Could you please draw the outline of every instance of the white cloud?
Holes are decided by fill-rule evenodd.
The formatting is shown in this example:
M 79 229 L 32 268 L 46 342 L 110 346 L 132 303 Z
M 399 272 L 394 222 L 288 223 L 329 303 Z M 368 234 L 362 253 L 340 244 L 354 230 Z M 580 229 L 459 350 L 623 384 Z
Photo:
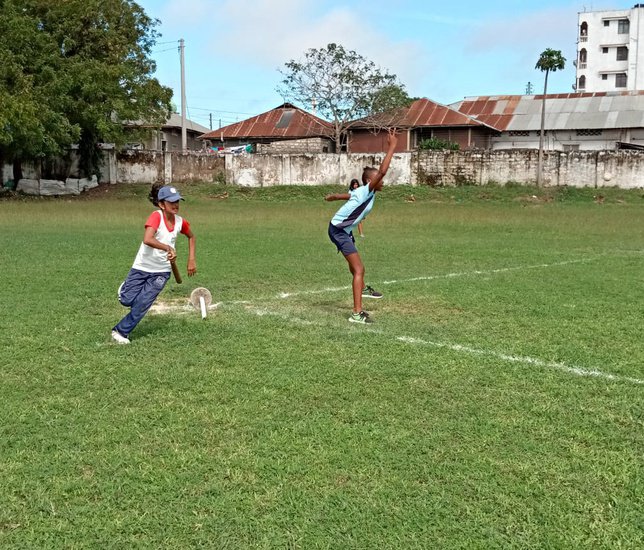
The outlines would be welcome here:
M 536 47 L 540 52 L 549 47 L 560 50 L 568 44 L 573 44 L 576 36 L 577 14 L 569 8 L 559 8 L 546 10 L 529 14 L 525 13 L 515 18 L 509 18 L 490 21 L 479 27 L 477 32 L 473 33 L 466 45 L 466 50 L 471 53 L 485 53 L 495 50 L 510 52 L 526 50 L 533 51 Z
M 321 48 L 332 42 L 341 44 L 377 64 L 383 69 L 395 74 L 406 84 L 416 80 L 419 60 L 424 56 L 420 45 L 412 41 L 396 42 L 377 32 L 373 24 L 369 23 L 369 31 L 365 32 L 365 20 L 362 14 L 345 7 L 322 11 L 320 3 L 310 0 L 257 0 L 251 4 L 230 0 L 220 2 L 214 23 L 212 47 L 217 48 L 217 44 L 225 44 L 227 48 L 231 45 L 234 55 L 261 66 L 276 69 L 291 59 L 300 59 L 308 48 Z

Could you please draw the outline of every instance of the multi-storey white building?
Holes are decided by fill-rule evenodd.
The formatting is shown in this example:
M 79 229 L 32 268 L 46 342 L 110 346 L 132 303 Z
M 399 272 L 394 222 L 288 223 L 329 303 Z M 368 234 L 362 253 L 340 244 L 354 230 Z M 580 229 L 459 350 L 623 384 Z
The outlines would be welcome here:
M 644 89 L 644 3 L 637 3 L 632 9 L 603 11 L 579 12 L 578 17 L 578 36 L 576 70 L 576 92 L 598 92 L 640 90 Z

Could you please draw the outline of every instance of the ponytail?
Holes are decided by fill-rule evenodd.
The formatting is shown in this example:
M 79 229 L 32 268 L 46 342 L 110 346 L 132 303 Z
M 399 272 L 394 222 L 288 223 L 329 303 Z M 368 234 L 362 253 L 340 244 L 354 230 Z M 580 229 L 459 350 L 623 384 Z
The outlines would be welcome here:
M 158 193 L 161 187 L 163 187 L 163 184 L 158 183 L 154 183 L 156 184 L 153 184 L 150 190 L 148 197 L 152 204 L 157 207 L 159 206 L 158 201 Z

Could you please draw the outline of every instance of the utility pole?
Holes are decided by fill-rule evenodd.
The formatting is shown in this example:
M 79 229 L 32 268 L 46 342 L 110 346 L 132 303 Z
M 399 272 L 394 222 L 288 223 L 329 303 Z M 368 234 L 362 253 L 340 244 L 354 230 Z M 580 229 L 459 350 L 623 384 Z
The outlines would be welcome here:
M 187 149 L 187 139 L 186 116 L 186 103 L 185 80 L 185 61 L 184 57 L 185 43 L 184 38 L 179 40 L 181 75 L 181 138 L 182 150 L 184 153 Z
M 212 113 L 210 113 L 209 116 L 209 127 L 211 131 L 212 129 Z
M 529 95 L 533 95 L 534 88 L 531 82 L 528 82 L 526 86 L 526 94 Z

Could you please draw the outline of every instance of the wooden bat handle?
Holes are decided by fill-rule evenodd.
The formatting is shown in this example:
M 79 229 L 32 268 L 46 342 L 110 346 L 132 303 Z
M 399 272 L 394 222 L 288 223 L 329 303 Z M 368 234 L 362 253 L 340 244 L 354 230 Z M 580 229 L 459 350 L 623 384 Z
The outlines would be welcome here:
M 171 262 L 171 266 L 174 277 L 177 283 L 180 284 L 182 283 L 182 278 L 178 268 L 176 264 L 176 262 Z

